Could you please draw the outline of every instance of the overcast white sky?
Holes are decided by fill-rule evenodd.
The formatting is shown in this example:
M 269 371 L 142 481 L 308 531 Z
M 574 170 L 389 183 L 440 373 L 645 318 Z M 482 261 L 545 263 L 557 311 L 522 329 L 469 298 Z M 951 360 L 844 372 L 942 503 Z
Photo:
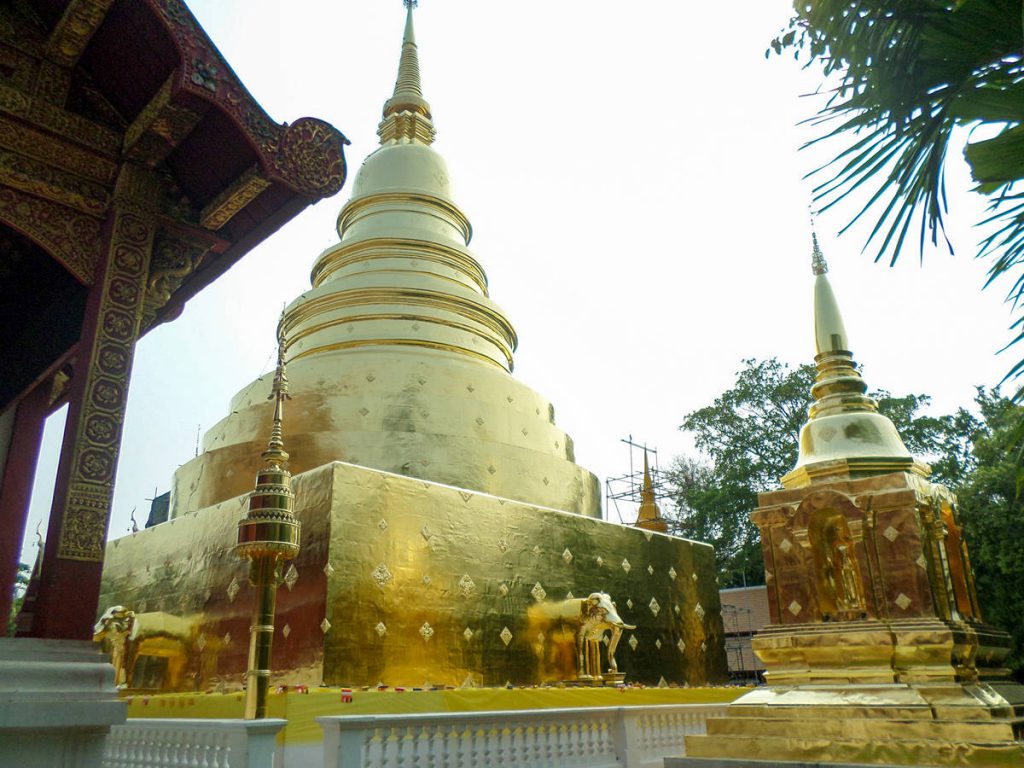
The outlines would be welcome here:
M 507 310 L 520 336 L 515 375 L 554 402 L 558 422 L 575 440 L 577 460 L 601 479 L 628 471 L 628 451 L 618 440 L 629 434 L 659 449 L 662 464 L 691 446 L 677 428 L 686 413 L 709 403 L 732 383 L 742 358 L 776 356 L 795 365 L 813 358 L 806 173 L 816 158 L 797 149 L 807 134 L 796 125 L 821 102 L 800 96 L 816 87 L 817 75 L 763 51 L 790 14 L 790 0 L 744 0 L 730 5 L 654 0 L 639 3 L 469 0 L 424 0 L 416 19 L 424 91 L 434 110 L 438 149 L 448 160 L 458 202 L 474 224 L 473 250 L 489 275 L 492 297 Z M 319 252 L 335 240 L 334 219 L 351 190 L 349 181 L 340 195 L 308 209 L 191 302 L 181 318 L 150 333 L 138 345 L 112 515 L 111 537 L 126 533 L 132 508 L 142 526 L 154 491 L 165 492 L 174 469 L 194 454 L 197 424 L 206 430 L 226 414 L 229 397 L 269 367 L 274 350 L 274 329 L 281 307 L 308 287 L 309 269 Z M 872 388 L 931 394 L 939 411 L 971 402 L 974 384 L 996 385 L 1012 359 L 994 354 L 1008 339 L 1009 312 L 999 287 L 981 292 L 986 265 L 973 260 L 981 202 L 970 195 L 968 174 L 955 155 L 949 172 L 955 257 L 933 252 L 921 264 L 909 253 L 894 270 L 872 261 L 857 233 L 836 239 L 844 215 L 825 216 L 818 226 L 854 351 Z M 404 14 L 400 0 L 190 0 L 189 5 L 254 96 L 279 123 L 307 115 L 325 118 L 349 137 L 349 180 L 376 144 L 375 127 L 395 79 Z M 48 514 L 61 424 L 49 424 L 25 540 Z

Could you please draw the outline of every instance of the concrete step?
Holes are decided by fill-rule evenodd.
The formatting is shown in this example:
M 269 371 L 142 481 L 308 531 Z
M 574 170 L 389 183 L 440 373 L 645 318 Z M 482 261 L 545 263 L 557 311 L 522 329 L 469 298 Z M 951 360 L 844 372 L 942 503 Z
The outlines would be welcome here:
M 939 720 L 866 718 L 792 719 L 729 716 L 709 718 L 707 728 L 708 736 L 776 736 L 782 733 L 813 733 L 817 738 L 849 739 L 949 741 L 966 740 L 990 743 L 1015 742 L 1024 730 L 1024 718 L 1000 720 L 952 721 Z
M 882 739 L 834 739 L 818 736 L 811 725 L 802 734 L 793 736 L 687 736 L 686 741 L 686 756 L 696 758 L 731 758 L 775 764 L 786 761 L 876 764 L 896 766 L 931 766 L 971 768 L 1020 768 L 1024 763 L 1024 743 L 940 742 L 908 739 L 899 741 Z
M 754 760 L 742 758 L 703 758 L 683 756 L 664 758 L 663 768 L 903 768 L 899 766 L 894 767 L 881 764 L 821 762 L 764 760 Z
M 935 718 L 932 708 L 926 705 L 907 706 L 877 705 L 852 706 L 846 705 L 824 705 L 812 706 L 804 704 L 786 705 L 732 704 L 729 708 L 730 716 L 810 720 L 831 720 L 840 715 L 846 718 L 922 720 L 931 720 Z

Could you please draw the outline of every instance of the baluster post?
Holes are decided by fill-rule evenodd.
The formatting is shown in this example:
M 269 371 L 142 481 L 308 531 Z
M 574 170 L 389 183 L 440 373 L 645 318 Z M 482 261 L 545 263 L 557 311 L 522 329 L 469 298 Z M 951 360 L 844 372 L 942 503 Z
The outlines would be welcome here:
M 639 718 L 623 708 L 617 708 L 614 718 L 613 733 L 616 755 L 620 763 L 626 768 L 640 768 L 641 762 L 641 756 L 638 741 L 641 735 L 639 731 Z

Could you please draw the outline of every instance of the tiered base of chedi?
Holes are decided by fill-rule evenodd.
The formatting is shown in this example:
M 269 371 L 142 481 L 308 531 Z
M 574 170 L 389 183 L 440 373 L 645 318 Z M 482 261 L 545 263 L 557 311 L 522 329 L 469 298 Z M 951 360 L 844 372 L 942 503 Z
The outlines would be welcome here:
M 313 288 L 290 304 L 283 318 L 291 396 L 285 426 L 301 530 L 301 552 L 281 576 L 272 662 L 277 684 L 437 686 L 527 684 L 568 681 L 701 685 L 726 679 L 726 666 L 713 550 L 709 545 L 601 521 L 598 480 L 575 462 L 570 438 L 555 425 L 552 404 L 511 376 L 515 331 L 502 310 L 489 298 L 485 273 L 469 249 L 470 223 L 453 201 L 445 161 L 430 147 L 435 133 L 428 103 L 422 98 L 410 10 L 395 93 L 385 106 L 380 148 L 366 159 L 339 219 L 340 242 L 322 254 L 313 269 Z M 245 671 L 252 595 L 245 565 L 231 550 L 271 419 L 269 375 L 245 388 L 231 403 L 231 414 L 207 433 L 202 454 L 175 473 L 169 521 L 108 545 L 100 607 L 107 612 L 97 631 L 112 646 L 121 684 L 136 690 L 200 690 L 241 687 Z
M 707 736 L 687 737 L 687 757 L 666 761 L 667 768 L 691 766 L 818 764 L 944 766 L 1024 766 L 1024 687 L 1012 681 L 1002 664 L 1012 647 L 1008 634 L 983 622 L 966 545 L 958 522 L 955 496 L 945 487 L 927 480 L 929 469 L 909 455 L 891 422 L 878 413 L 848 351 L 845 330 L 815 241 L 817 375 L 809 421 L 802 430 L 798 466 L 782 480 L 784 489 L 761 494 L 752 518 L 761 532 L 772 624 L 754 638 L 754 649 L 766 666 L 767 687 L 750 692 L 730 706 L 727 717 L 709 720 Z
M 725 663 L 713 551 L 709 546 L 573 514 L 336 461 L 295 477 L 296 515 L 302 524 L 301 552 L 284 574 L 278 596 L 272 667 L 275 684 L 444 686 L 554 683 L 579 679 L 576 637 L 595 593 L 611 595 L 616 608 L 595 625 L 610 643 L 618 623 L 625 625 L 616 655 L 618 670 L 630 682 L 700 685 L 725 679 Z M 246 568 L 230 550 L 238 521 L 246 513 L 244 495 L 110 543 L 101 606 L 121 606 L 134 613 L 134 628 L 125 626 L 122 681 L 130 690 L 240 689 L 244 677 L 252 599 Z M 611 681 L 607 647 L 602 643 L 600 672 Z

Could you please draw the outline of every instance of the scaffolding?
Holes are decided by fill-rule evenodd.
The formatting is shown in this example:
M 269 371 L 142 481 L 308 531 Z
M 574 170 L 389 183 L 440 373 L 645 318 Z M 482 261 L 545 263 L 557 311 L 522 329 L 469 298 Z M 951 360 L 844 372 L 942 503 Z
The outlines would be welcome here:
M 752 624 L 752 612 L 750 608 L 723 603 L 721 609 L 725 639 L 725 647 L 730 678 L 733 682 L 758 684 L 761 680 L 761 675 L 757 667 L 757 661 L 752 648 L 752 639 L 755 633 Z
M 628 522 L 619 503 L 638 506 L 641 501 L 641 492 L 643 485 L 643 454 L 650 456 L 649 469 L 655 497 L 660 502 L 668 498 L 668 477 L 659 469 L 657 449 L 634 441 L 633 435 L 619 441 L 629 446 L 629 472 L 623 475 L 607 478 L 605 482 L 605 507 L 611 520 L 611 510 L 614 509 L 620 523 L 631 525 L 636 524 L 636 511 L 632 508 L 627 509 Z M 641 451 L 641 459 L 638 463 L 634 459 L 634 450 Z

